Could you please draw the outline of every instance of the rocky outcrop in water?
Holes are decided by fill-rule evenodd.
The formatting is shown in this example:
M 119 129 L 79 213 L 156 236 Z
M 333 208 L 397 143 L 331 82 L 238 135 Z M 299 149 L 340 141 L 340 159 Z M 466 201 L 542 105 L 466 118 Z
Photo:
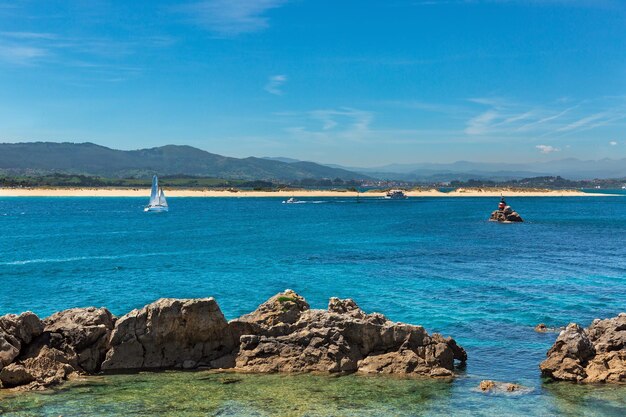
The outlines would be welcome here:
M 196 368 L 200 366 L 211 367 L 211 361 L 230 353 L 235 346 L 228 324 L 219 307 L 213 298 L 204 299 L 161 299 L 138 310 L 134 310 L 118 319 L 109 342 L 110 347 L 102 366 L 103 370 L 158 369 L 175 368 Z
M 20 316 L 28 317 L 28 321 L 22 321 L 22 332 L 33 334 L 29 342 L 23 343 L 13 361 L 0 371 L 0 384 L 4 387 L 24 386 L 30 390 L 51 385 L 67 379 L 74 374 L 98 373 L 108 347 L 108 341 L 114 325 L 114 318 L 107 309 L 89 307 L 91 308 L 75 308 L 56 313 L 42 321 L 30 312 Z M 6 318 L 11 315 L 2 317 L 0 321 Z
M 10 365 L 19 355 L 21 349 L 29 344 L 33 338 L 40 335 L 43 331 L 44 325 L 36 315 L 30 312 L 27 312 L 20 315 L 11 314 L 0 317 L 0 373 L 6 365 Z
M 574 323 L 570 324 L 559 335 L 556 341 L 547 354 L 547 359 L 539 365 L 543 375 L 552 379 L 591 383 L 603 382 L 610 383 L 626 382 L 626 313 L 622 313 L 616 317 L 602 320 L 596 319 L 588 328 L 584 329 Z
M 76 308 L 57 313 L 42 321 L 31 313 L 0 317 L 0 382 L 3 387 L 20 387 L 34 389 L 52 385 L 76 375 L 88 375 L 104 371 L 197 368 L 229 369 L 244 372 L 352 372 L 426 375 L 436 377 L 453 377 L 455 360 L 466 361 L 466 352 L 452 340 L 437 334 L 429 335 L 422 327 L 390 321 L 378 313 L 367 314 L 351 300 L 331 299 L 327 310 L 312 310 L 306 300 L 292 291 L 288 290 L 273 297 L 250 313 L 228 323 L 214 299 L 162 299 L 116 319 L 104 308 Z
M 511 207 L 507 206 L 503 209 L 500 209 L 493 211 L 488 221 L 492 221 L 504 223 L 512 223 L 523 222 L 523 220 L 519 214 L 511 209 Z
M 311 310 L 305 300 L 295 293 L 289 291 L 273 297 L 252 313 L 230 323 L 241 332 L 240 347 L 235 358 L 235 369 L 254 372 L 349 372 L 415 374 L 435 376 L 453 376 L 454 360 L 466 361 L 466 353 L 453 340 L 436 334 L 429 336 L 422 327 L 392 322 L 379 313 L 366 314 L 351 300 L 330 299 L 328 310 Z

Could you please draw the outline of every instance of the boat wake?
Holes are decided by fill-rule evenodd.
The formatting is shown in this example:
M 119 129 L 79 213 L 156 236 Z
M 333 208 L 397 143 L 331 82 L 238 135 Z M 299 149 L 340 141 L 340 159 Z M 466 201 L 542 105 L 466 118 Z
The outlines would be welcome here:
M 309 200 L 305 201 L 300 200 L 296 201 L 287 202 L 289 201 L 283 201 L 283 204 L 314 204 L 329 203 L 330 201 L 321 200 L 317 200 L 313 201 Z
M 197 252 L 156 252 L 154 253 L 150 253 L 130 254 L 120 255 L 86 256 L 62 258 L 43 258 L 23 260 L 4 262 L 0 262 L 0 266 L 9 266 L 48 263 L 58 263 L 73 262 L 91 260 L 111 260 L 131 258 L 135 258 L 157 256 L 164 256 L 187 255 Z

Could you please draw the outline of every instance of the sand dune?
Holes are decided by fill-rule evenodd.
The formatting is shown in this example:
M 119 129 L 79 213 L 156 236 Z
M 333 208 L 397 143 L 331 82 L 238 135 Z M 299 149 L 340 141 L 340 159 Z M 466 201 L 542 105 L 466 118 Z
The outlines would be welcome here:
M 503 195 L 507 197 L 562 197 L 585 196 L 589 197 L 606 196 L 611 194 L 586 193 L 576 190 L 536 190 L 530 189 L 526 190 L 502 189 L 460 189 L 447 193 L 433 189 L 408 191 L 407 195 L 411 197 L 499 197 Z M 0 196 L 9 197 L 148 197 L 151 189 L 78 188 L 0 188 Z M 356 197 L 357 193 L 352 191 L 322 190 L 286 190 L 273 192 L 269 191 L 240 191 L 185 189 L 164 189 L 167 197 L 281 197 L 285 198 L 292 197 Z M 383 197 L 386 193 L 378 191 L 358 193 L 359 197 Z

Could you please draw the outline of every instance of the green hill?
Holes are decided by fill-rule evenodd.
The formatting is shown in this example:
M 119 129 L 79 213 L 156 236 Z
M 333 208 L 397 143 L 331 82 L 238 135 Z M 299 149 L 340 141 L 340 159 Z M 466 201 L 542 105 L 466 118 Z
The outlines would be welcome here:
M 155 148 L 127 151 L 117 150 L 90 143 L 68 143 L 34 142 L 32 143 L 8 143 L 0 144 L 0 172 L 13 175 L 61 173 L 90 175 L 104 177 L 125 178 L 129 177 L 148 178 L 154 174 L 163 175 L 187 175 L 228 179 L 293 181 L 308 178 L 339 178 L 343 180 L 368 179 L 366 175 L 310 162 L 300 162 L 288 163 L 274 160 L 252 157 L 240 159 L 213 154 L 190 146 L 169 145 Z

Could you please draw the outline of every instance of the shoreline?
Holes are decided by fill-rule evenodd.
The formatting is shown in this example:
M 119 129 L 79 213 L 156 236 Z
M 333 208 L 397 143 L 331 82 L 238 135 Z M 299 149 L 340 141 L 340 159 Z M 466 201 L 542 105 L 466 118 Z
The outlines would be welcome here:
M 387 194 L 383 191 L 376 191 L 359 193 L 352 191 L 322 190 L 295 190 L 261 191 L 246 190 L 238 191 L 199 189 L 164 189 L 167 197 L 232 198 L 277 197 L 287 198 L 292 197 L 343 197 L 382 198 Z M 432 189 L 430 190 L 418 190 L 405 192 L 408 197 L 499 197 L 503 195 L 507 197 L 596 197 L 619 196 L 619 194 L 591 193 L 575 190 L 546 190 L 484 189 L 460 189 L 446 193 Z M 150 188 L 0 188 L 0 197 L 142 197 L 149 198 Z

